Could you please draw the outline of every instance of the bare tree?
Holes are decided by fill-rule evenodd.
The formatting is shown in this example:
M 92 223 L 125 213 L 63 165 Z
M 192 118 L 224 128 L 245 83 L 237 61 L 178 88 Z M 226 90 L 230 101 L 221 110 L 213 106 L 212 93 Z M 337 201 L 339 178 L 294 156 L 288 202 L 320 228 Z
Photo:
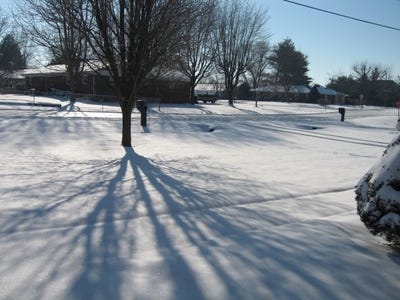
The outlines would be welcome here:
M 384 67 L 377 64 L 372 64 L 365 61 L 363 62 L 355 63 L 352 67 L 353 72 L 355 73 L 355 77 L 358 82 L 360 97 L 363 103 L 360 104 L 367 104 L 370 97 L 377 93 L 377 89 L 379 88 L 379 81 L 390 78 L 390 70 L 388 67 Z
M 188 18 L 191 21 L 186 23 L 186 27 L 184 29 L 184 44 L 178 54 L 178 62 L 181 69 L 185 75 L 189 78 L 191 87 L 190 100 L 193 104 L 194 96 L 194 91 L 196 86 L 204 77 L 208 76 L 212 66 L 213 60 L 213 50 L 211 36 L 211 32 L 213 28 L 214 22 L 216 4 L 216 0 L 193 0 L 191 6 L 192 8 L 189 13 Z
M 0 7 L 0 37 L 2 37 L 9 29 L 9 20 L 7 16 Z
M 62 62 L 66 65 L 67 75 L 69 77 L 71 96 L 71 101 L 75 101 L 75 94 L 77 90 L 77 84 L 86 58 L 87 48 L 87 43 L 84 32 L 79 26 L 78 17 L 82 18 L 85 4 L 85 0 L 23 0 L 17 7 L 15 18 L 22 27 L 24 32 L 28 34 L 37 45 L 47 48 L 50 52 L 55 53 L 60 57 Z M 29 11 L 28 15 L 25 11 Z
M 182 33 L 189 11 L 188 1 L 177 0 L 87 0 L 89 9 L 94 19 L 94 23 L 85 23 L 85 29 L 92 51 L 108 71 L 114 82 L 116 94 L 122 111 L 122 146 L 131 147 L 131 114 L 135 103 L 135 99 L 149 74 L 172 57 L 178 51 L 178 47 L 182 42 Z
M 246 1 L 234 0 L 224 0 L 220 5 L 217 12 L 215 29 L 213 32 L 213 42 L 215 46 L 215 62 L 217 70 L 224 75 L 225 83 L 225 87 L 227 92 L 230 105 L 233 105 L 233 96 L 234 90 L 239 82 L 240 76 L 244 74 L 249 66 L 250 58 L 250 51 L 253 45 L 261 36 L 263 27 L 266 22 L 266 11 L 255 6 Z
M 269 64 L 269 56 L 271 48 L 269 43 L 266 41 L 258 41 L 252 46 L 250 53 L 249 64 L 247 70 L 250 75 L 251 79 L 251 85 L 254 90 L 259 87 L 260 83 L 264 76 L 267 68 Z

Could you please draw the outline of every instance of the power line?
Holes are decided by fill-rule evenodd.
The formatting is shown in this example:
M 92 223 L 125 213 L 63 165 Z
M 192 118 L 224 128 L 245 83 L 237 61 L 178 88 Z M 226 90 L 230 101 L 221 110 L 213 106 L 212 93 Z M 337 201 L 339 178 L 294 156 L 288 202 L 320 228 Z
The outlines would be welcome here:
M 311 9 L 330 14 L 334 15 L 353 20 L 381 27 L 388 29 L 399 31 L 400 31 L 400 28 L 390 26 L 378 23 L 373 22 L 366 20 L 357 18 L 342 14 L 331 11 L 326 10 L 311 6 L 300 3 L 294 1 L 286 0 L 282 0 L 284 1 L 293 4 L 297 5 Z

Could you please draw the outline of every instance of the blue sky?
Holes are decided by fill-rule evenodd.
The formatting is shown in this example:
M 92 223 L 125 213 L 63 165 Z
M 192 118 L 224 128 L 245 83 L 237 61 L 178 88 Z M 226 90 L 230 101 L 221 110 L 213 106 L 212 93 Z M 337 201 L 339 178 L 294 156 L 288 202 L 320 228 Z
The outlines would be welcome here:
M 351 66 L 357 62 L 365 61 L 391 67 L 394 79 L 400 75 L 400 31 L 391 30 L 327 14 L 291 4 L 282 0 L 252 0 L 258 5 L 268 8 L 269 19 L 266 25 L 268 32 L 272 34 L 270 41 L 275 44 L 287 38 L 291 38 L 295 44 L 296 48 L 308 56 L 310 70 L 309 75 L 316 83 L 325 84 L 332 75 L 351 73 Z M 295 0 L 300 3 L 374 22 L 400 28 L 400 0 Z
M 400 75 L 400 32 L 338 17 L 291 4 L 282 0 L 249 0 L 264 8 L 268 8 L 269 19 L 266 25 L 266 30 L 272 35 L 270 40 L 273 45 L 289 37 L 294 41 L 296 48 L 308 56 L 310 70 L 309 75 L 316 83 L 326 84 L 330 77 L 339 74 L 349 74 L 354 63 L 365 61 L 391 67 L 392 73 L 394 78 Z M 295 0 L 298 2 L 362 19 L 395 27 L 400 27 L 400 0 Z M 1 0 L 0 5 L 3 9 L 7 9 L 15 1 L 7 0 Z

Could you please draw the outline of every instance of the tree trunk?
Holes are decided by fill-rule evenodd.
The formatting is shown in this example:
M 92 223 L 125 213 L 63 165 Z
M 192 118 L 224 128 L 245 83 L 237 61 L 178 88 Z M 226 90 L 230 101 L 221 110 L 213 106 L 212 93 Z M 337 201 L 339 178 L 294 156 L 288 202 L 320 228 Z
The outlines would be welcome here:
M 234 89 L 232 87 L 228 87 L 227 90 L 229 104 L 230 106 L 234 106 L 233 96 L 234 94 Z
M 228 104 L 231 106 L 235 106 L 234 105 L 233 97 L 231 96 L 229 96 L 228 100 L 229 100 Z
M 120 107 L 121 105 L 122 115 L 122 140 L 121 145 L 124 147 L 132 147 L 131 138 L 131 117 L 133 106 L 133 101 L 122 101 Z
M 289 94 L 291 86 L 292 85 L 284 85 L 284 93 L 285 101 L 288 101 L 289 103 Z
M 196 79 L 192 77 L 190 79 L 190 102 L 191 104 L 195 104 L 197 101 L 195 94 L 195 81 Z
M 73 66 L 69 66 L 69 71 L 70 95 L 70 105 L 72 109 L 74 105 L 76 100 L 76 96 L 75 94 L 77 90 L 77 88 L 78 74 L 72 69 L 74 68 Z

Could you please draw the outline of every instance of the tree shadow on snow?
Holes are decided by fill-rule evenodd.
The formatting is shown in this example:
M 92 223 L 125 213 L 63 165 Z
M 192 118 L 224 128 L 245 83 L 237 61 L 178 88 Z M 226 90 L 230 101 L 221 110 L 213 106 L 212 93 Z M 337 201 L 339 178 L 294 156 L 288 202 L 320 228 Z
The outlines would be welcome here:
M 84 240 L 85 246 L 84 263 L 70 290 L 70 296 L 75 299 L 120 299 L 132 296 L 157 298 L 157 288 L 168 285 L 168 294 L 162 294 L 165 298 L 178 299 L 206 299 L 211 297 L 206 287 L 212 277 L 218 284 L 218 297 L 239 299 L 265 297 L 280 298 L 294 298 L 298 296 L 295 286 L 303 286 L 305 295 L 332 299 L 338 297 L 337 290 L 331 286 L 341 285 L 343 289 L 340 293 L 348 297 L 379 295 L 364 286 L 361 281 L 347 285 L 342 282 L 352 282 L 351 270 L 357 268 L 364 273 L 368 272 L 368 266 L 360 265 L 349 256 L 337 254 L 365 251 L 364 256 L 373 258 L 374 253 L 363 250 L 357 244 L 350 247 L 336 235 L 337 227 L 329 225 L 327 230 L 338 243 L 338 247 L 332 250 L 330 237 L 318 239 L 318 225 L 295 226 L 292 235 L 284 236 L 264 228 L 248 228 L 248 222 L 264 218 L 255 210 L 243 212 L 244 219 L 230 218 L 224 209 L 237 205 L 229 201 L 234 195 L 227 190 L 223 192 L 214 189 L 208 190 L 203 182 L 196 186 L 197 176 L 216 176 L 213 171 L 205 172 L 182 170 L 182 172 L 192 172 L 179 177 L 179 165 L 156 163 L 128 148 L 120 163 L 118 172 L 108 185 L 107 192 L 87 218 L 87 224 L 78 238 Z M 155 248 L 147 251 L 159 257 L 151 264 L 144 264 L 144 268 L 154 268 L 154 276 L 146 279 L 147 289 L 142 290 L 127 273 L 138 268 L 138 273 L 152 274 L 149 269 L 141 270 L 139 259 L 148 257 L 140 249 L 140 234 L 132 233 L 132 224 L 139 233 L 143 229 L 134 221 L 141 216 L 148 218 Z M 118 185 L 131 171 L 134 179 L 129 213 L 116 220 Z M 235 193 L 242 187 L 247 194 L 255 186 L 247 182 L 225 182 L 221 177 L 214 177 L 224 184 L 236 184 Z M 331 255 L 338 257 L 333 264 L 324 258 Z M 278 225 L 286 217 L 283 213 L 275 218 Z M 139 290 L 131 290 L 127 294 L 127 284 Z M 270 215 L 265 224 L 275 223 Z M 194 175 L 193 181 L 184 181 L 180 178 L 187 179 Z M 323 266 L 318 272 L 314 272 L 315 266 Z M 200 262 L 202 271 L 194 264 Z M 247 207 L 236 207 L 238 211 Z M 151 296 L 145 292 L 154 291 Z M 124 245 L 129 239 L 129 246 Z
M 31 245 L 26 260 L 41 258 L 45 264 L 50 257 L 48 279 L 36 284 L 37 275 L 43 272 L 44 265 L 32 265 L 29 276 L 21 280 L 23 286 L 35 287 L 37 299 L 44 298 L 53 281 L 69 272 L 67 299 L 134 299 L 138 298 L 199 299 L 219 298 L 230 299 L 288 299 L 299 298 L 300 293 L 305 298 L 337 299 L 342 298 L 391 298 L 398 290 L 383 291 L 369 287 L 368 283 L 380 280 L 398 282 L 399 276 L 380 269 L 374 250 L 343 240 L 343 234 L 338 234 L 338 228 L 325 220 L 296 223 L 287 208 L 268 206 L 268 210 L 257 209 L 257 205 L 263 205 L 265 199 L 255 192 L 261 183 L 243 181 L 244 175 L 234 176 L 234 170 L 227 171 L 215 164 L 211 166 L 208 161 L 180 159 L 175 161 L 150 160 L 127 147 L 124 156 L 120 159 L 102 164 L 90 165 L 86 173 L 79 174 L 74 180 L 85 182 L 74 187 L 72 194 L 32 210 L 22 212 L 6 219 L 3 225 L 8 226 L 5 236 L 33 226 L 38 218 L 47 219 L 74 201 L 75 210 L 86 197 L 91 199 L 84 204 L 92 206 L 75 224 L 66 224 L 64 229 L 56 229 L 50 236 L 54 236 L 57 247 Z M 18 262 L 17 259 L 6 267 L 14 269 L 1 269 L 5 274 L 16 269 L 23 269 L 24 262 Z M 354 280 L 353 270 L 358 270 L 368 281 Z M 57 165 L 67 173 L 72 172 L 69 165 Z M 323 196 L 315 201 L 320 209 L 324 204 Z M 285 202 L 289 208 L 297 207 L 286 201 L 298 201 L 289 197 Z M 354 259 L 353 253 L 362 253 L 363 259 Z M 291 225 L 290 229 L 279 231 L 280 226 Z M 376 273 L 370 273 L 373 262 L 376 266 Z M 246 199 L 253 201 L 251 206 L 246 205 Z M 302 203 L 300 209 L 311 209 Z M 274 189 L 273 184 L 262 188 Z M 43 192 L 47 189 L 43 186 L 38 188 Z M 67 189 L 65 182 L 58 183 Z M 295 291 L 295 286 L 303 288 Z M 319 232 L 322 227 L 324 236 Z
M 151 284 L 155 293 L 154 286 L 168 285 L 169 297 L 173 299 L 206 299 L 204 282 L 200 283 L 198 270 L 191 259 L 181 248 L 181 243 L 194 248 L 197 254 L 221 282 L 221 287 L 228 297 L 247 296 L 250 291 L 243 290 L 238 279 L 233 278 L 219 256 L 215 256 L 209 249 L 210 245 L 215 246 L 218 242 L 210 239 L 209 234 L 223 238 L 230 234 L 235 235 L 242 232 L 239 220 L 237 224 L 222 216 L 218 208 L 236 205 L 229 200 L 234 194 L 227 192 L 218 193 L 214 190 L 207 190 L 203 182 L 197 186 L 196 181 L 202 176 L 214 181 L 224 181 L 210 170 L 204 173 L 194 170 L 178 170 L 179 165 L 158 164 L 140 155 L 130 148 L 126 148 L 126 152 L 120 163 L 118 171 L 108 185 L 106 194 L 96 205 L 87 218 L 85 227 L 75 239 L 76 243 L 83 240 L 84 246 L 83 264 L 71 287 L 69 296 L 74 299 L 120 299 L 126 297 L 126 280 L 131 280 L 124 270 L 135 270 L 135 259 L 140 259 L 142 253 L 136 249 L 141 247 L 140 234 L 133 234 L 132 225 L 137 231 L 146 230 L 135 223 L 140 217 L 147 217 L 150 224 L 156 249 L 152 249 L 161 259 L 152 265 L 155 269 L 154 278 L 148 278 L 147 284 Z M 124 215 L 118 215 L 118 192 L 119 183 L 133 174 L 133 188 L 128 212 Z M 254 187 L 250 182 L 222 182 L 228 184 L 242 185 L 245 192 Z M 180 171 L 186 173 L 183 177 L 193 179 L 187 182 L 173 176 Z M 236 253 L 236 256 L 247 263 L 255 264 L 247 260 L 244 254 Z M 165 275 L 164 279 L 158 279 L 157 272 Z M 263 216 L 253 216 L 247 211 L 245 216 L 258 218 Z M 136 290 L 134 295 L 141 295 L 141 291 Z M 239 242 L 234 240 L 236 249 Z M 154 194 L 159 195 L 158 199 L 154 198 Z M 205 204 L 204 199 L 210 200 Z M 168 284 L 164 281 L 168 277 Z M 150 296 L 143 294 L 144 298 Z M 133 282 L 127 283 L 134 286 Z M 129 239 L 129 245 L 125 244 Z M 172 224 L 168 223 L 172 219 Z
M 167 253 L 174 258 L 166 257 L 162 262 L 162 268 L 166 268 L 172 281 L 184 277 L 185 286 L 173 286 L 173 299 L 186 299 L 191 298 L 204 299 L 203 293 L 193 273 L 192 268 L 183 256 L 179 254 L 179 248 L 172 242 L 173 236 L 162 223 L 160 219 L 166 214 L 172 214 L 175 222 L 190 238 L 193 225 L 179 215 L 189 210 L 201 210 L 206 208 L 198 200 L 200 196 L 184 183 L 163 172 L 162 167 L 156 165 L 146 158 L 136 153 L 131 148 L 127 148 L 125 156 L 121 160 L 119 169 L 116 175 L 109 183 L 106 195 L 100 200 L 87 218 L 86 225 L 80 234 L 79 241 L 83 238 L 85 245 L 84 264 L 78 277 L 76 277 L 70 290 L 70 296 L 74 299 L 118 299 L 123 298 L 121 291 L 124 278 L 124 269 L 129 263 L 127 257 L 136 253 L 122 254 L 122 239 L 126 238 L 130 240 L 130 249 L 134 249 L 137 241 L 128 230 L 130 221 L 139 215 L 134 213 L 138 205 L 142 205 L 145 209 L 144 216 L 150 218 L 155 237 L 155 244 L 159 245 Z M 134 178 L 134 189 L 130 205 L 131 215 L 124 215 L 121 220 L 116 220 L 118 184 L 126 177 L 127 172 L 133 172 Z M 149 189 L 154 189 L 162 196 L 163 206 L 161 210 L 157 209 L 158 203 L 151 196 Z M 186 203 L 178 203 L 175 197 L 186 199 Z

